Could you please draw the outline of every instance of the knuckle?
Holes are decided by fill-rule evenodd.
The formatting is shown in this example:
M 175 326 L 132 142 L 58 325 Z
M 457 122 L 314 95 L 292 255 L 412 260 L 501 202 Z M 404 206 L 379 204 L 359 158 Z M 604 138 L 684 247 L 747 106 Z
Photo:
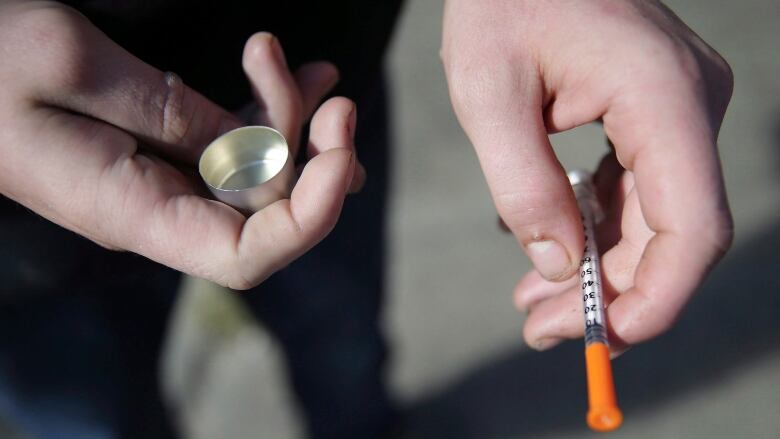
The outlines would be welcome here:
M 708 47 L 703 48 L 698 45 L 672 39 L 668 37 L 656 38 L 655 47 L 658 61 L 654 63 L 644 63 L 644 73 L 648 79 L 653 78 L 674 87 L 681 85 L 686 89 L 697 93 L 709 93 L 714 89 L 719 93 L 727 92 L 729 99 L 733 91 L 734 77 L 731 67 L 718 53 Z
M 507 87 L 519 81 L 523 82 L 525 76 L 518 73 L 522 68 L 509 61 L 508 53 L 502 45 L 486 37 L 482 37 L 474 41 L 449 41 L 442 45 L 440 55 L 447 78 L 451 100 L 456 109 L 477 106 L 481 108 L 490 109 L 495 103 L 492 97 L 509 93 Z
M 658 51 L 666 55 L 661 57 L 661 59 L 665 58 L 666 62 L 657 64 L 654 70 L 660 70 L 661 77 L 666 76 L 668 80 L 676 81 L 683 80 L 683 84 L 698 86 L 702 81 L 704 75 L 700 61 L 694 50 L 688 46 L 678 41 L 673 40 L 670 38 L 661 38 L 658 44 L 660 48 Z M 659 71 L 655 71 L 651 74 L 659 74 Z M 662 74 L 666 71 L 666 75 Z
M 28 70 L 32 68 L 38 73 L 37 81 L 45 82 L 48 86 L 67 89 L 75 88 L 86 82 L 85 77 L 89 75 L 89 69 L 85 67 L 85 54 L 82 48 L 83 44 L 85 26 L 90 25 L 88 20 L 74 9 L 58 4 L 53 6 L 30 8 L 19 12 L 9 30 L 16 36 L 15 47 L 20 50 L 38 54 L 28 61 L 22 61 L 28 65 L 17 65 L 16 68 Z
M 681 238 L 689 242 L 695 252 L 707 266 L 708 270 L 723 257 L 731 247 L 733 243 L 735 231 L 733 218 L 727 206 L 723 205 L 718 207 L 714 213 L 707 214 L 703 214 L 700 220 L 688 225 L 680 230 Z
M 187 105 L 189 90 L 179 76 L 171 72 L 166 72 L 162 77 L 158 85 L 158 89 L 153 94 L 153 98 L 157 101 L 150 107 L 155 109 L 152 124 L 156 125 L 160 140 L 165 143 L 176 145 L 185 143 L 192 127 L 195 110 L 192 106 Z
M 679 319 L 680 309 L 672 312 L 657 312 L 654 318 L 644 320 L 647 322 L 644 328 L 644 340 L 655 338 L 662 335 L 671 329 Z
M 734 80 L 734 74 L 732 69 L 730 65 L 721 55 L 717 53 L 713 53 L 713 62 L 717 69 L 720 74 L 721 79 L 725 82 L 733 86 Z
M 541 237 L 545 228 L 553 221 L 559 221 L 562 203 L 555 202 L 554 205 L 552 200 L 558 200 L 559 197 L 552 196 L 546 192 L 520 194 L 516 192 L 497 194 L 494 198 L 496 208 L 500 216 L 510 229 L 525 231 L 535 238 Z
M 480 106 L 489 106 L 491 102 L 490 98 L 499 88 L 500 80 L 506 73 L 506 69 L 492 68 L 482 63 L 476 63 L 472 61 L 458 61 L 459 57 L 450 60 L 447 71 L 450 87 L 450 94 L 454 105 L 461 107 Z
M 717 53 L 713 52 L 712 56 L 716 78 L 715 79 L 715 85 L 719 90 L 723 92 L 726 97 L 726 101 L 730 100 L 734 89 L 734 74 L 730 65 L 722 56 Z
M 652 297 L 659 297 L 666 292 L 655 290 L 655 286 L 649 286 L 639 291 L 644 299 L 635 305 L 626 315 L 614 322 L 613 330 L 617 337 L 631 344 L 643 342 L 659 336 L 671 329 L 677 321 L 682 308 L 666 309 L 660 307 L 658 302 L 648 299 Z
M 681 40 L 660 32 L 650 32 L 645 35 L 644 50 L 636 50 L 631 46 L 626 53 L 629 57 L 633 75 L 628 80 L 635 80 L 639 77 L 641 83 L 657 84 L 665 87 L 670 86 L 688 85 L 700 83 L 703 77 L 702 66 L 694 48 Z
M 310 237 L 312 242 L 316 243 L 321 241 L 333 231 L 338 222 L 339 218 L 337 214 L 329 215 L 324 217 L 320 227 L 315 227 L 313 231 L 313 236 Z
M 240 271 L 236 271 L 231 275 L 229 276 L 223 284 L 223 286 L 233 290 L 241 291 L 245 291 L 250 289 L 254 287 L 255 285 L 243 276 Z
M 132 208 L 136 200 L 134 195 L 135 191 L 143 177 L 146 167 L 134 156 L 132 151 L 128 151 L 116 159 L 113 165 L 105 167 L 97 180 L 93 202 L 93 206 L 82 206 L 78 210 L 83 213 L 80 222 L 90 224 L 105 239 L 129 250 L 138 252 L 139 244 L 143 241 L 136 229 L 127 228 L 123 220 L 129 220 L 127 224 L 138 224 L 137 209 Z
M 77 11 L 64 5 L 57 4 L 53 5 L 26 8 L 19 11 L 14 16 L 14 20 L 11 24 L 16 31 L 25 31 L 24 34 L 28 39 L 39 43 L 56 44 L 63 36 L 70 37 L 75 37 L 75 32 L 79 26 L 85 23 L 87 19 Z
M 523 326 L 522 335 L 523 333 L 523 338 L 526 344 L 533 349 L 537 350 L 536 335 L 535 327 L 527 323 Z
M 714 255 L 714 262 L 720 259 L 726 254 L 733 244 L 735 230 L 732 216 L 728 214 L 713 222 L 714 223 L 704 229 L 703 239 L 707 247 L 709 247 Z
M 236 259 L 231 259 L 230 263 L 223 264 L 223 275 L 218 281 L 218 283 L 233 290 L 244 291 L 254 288 L 275 272 L 284 267 L 282 266 L 269 265 L 264 263 L 258 265 L 257 261 L 248 261 L 239 257 Z

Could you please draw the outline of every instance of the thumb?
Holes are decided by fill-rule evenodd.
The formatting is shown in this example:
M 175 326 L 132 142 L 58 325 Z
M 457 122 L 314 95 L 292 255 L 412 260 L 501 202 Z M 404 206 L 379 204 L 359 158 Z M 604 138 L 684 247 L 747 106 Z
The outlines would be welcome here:
M 576 271 L 583 246 L 582 228 L 575 199 L 567 178 L 551 147 L 542 114 L 542 83 L 532 74 L 524 75 L 509 66 L 491 66 L 487 72 L 472 63 L 464 68 L 451 62 L 446 69 L 453 106 L 459 121 L 475 148 L 498 212 L 504 222 L 522 245 L 539 273 L 548 280 L 564 280 Z

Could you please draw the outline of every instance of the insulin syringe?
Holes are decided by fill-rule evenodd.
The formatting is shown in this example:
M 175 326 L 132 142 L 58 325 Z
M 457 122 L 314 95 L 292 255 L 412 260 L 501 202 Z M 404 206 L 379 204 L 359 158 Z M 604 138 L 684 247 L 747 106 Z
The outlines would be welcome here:
M 622 414 L 617 404 L 611 366 L 601 280 L 600 263 L 594 227 L 601 212 L 590 173 L 580 170 L 573 170 L 567 174 L 574 191 L 581 214 L 585 237 L 584 250 L 579 272 L 581 289 L 584 307 L 585 329 L 585 351 L 587 375 L 589 409 L 586 418 L 588 425 L 595 431 L 607 432 L 617 429 L 622 423 Z

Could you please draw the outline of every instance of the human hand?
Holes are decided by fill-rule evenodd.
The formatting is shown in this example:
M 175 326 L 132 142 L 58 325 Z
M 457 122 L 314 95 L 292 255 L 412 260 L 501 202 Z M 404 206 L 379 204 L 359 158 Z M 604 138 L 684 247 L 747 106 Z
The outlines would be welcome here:
M 598 228 L 613 353 L 656 336 L 671 326 L 706 274 L 731 245 L 733 229 L 715 142 L 734 84 L 728 64 L 660 2 L 645 0 L 522 1 L 492 0 L 484 1 L 446 0 L 442 55 L 455 113 L 475 148 L 500 216 L 524 248 L 536 268 L 521 280 L 515 291 L 516 306 L 529 312 L 523 334 L 530 347 L 546 350 L 566 338 L 582 338 L 584 327 L 576 270 L 583 250 L 582 228 L 572 190 L 549 142 L 548 135 L 600 119 L 617 155 L 605 159 L 596 175 L 598 190 L 607 207 L 608 219 Z
M 334 98 L 323 104 L 312 118 L 308 151 L 310 158 L 289 200 L 280 200 L 248 218 L 226 205 L 206 198 L 203 184 L 183 167 L 193 167 L 205 145 L 221 133 L 243 125 L 239 120 L 182 83 L 178 76 L 156 70 L 117 46 L 76 11 L 54 2 L 4 2 L 0 8 L 0 52 L 4 53 L 0 70 L 0 142 L 0 192 L 45 217 L 108 248 L 132 251 L 179 270 L 240 290 L 254 286 L 319 242 L 334 227 L 349 187 L 359 180 L 353 146 L 355 105 L 345 98 Z M 337 80 L 336 68 L 326 63 L 305 64 L 294 76 L 289 72 L 279 43 L 268 34 L 257 34 L 248 40 L 242 61 L 260 106 L 256 122 L 278 128 L 296 147 L 301 125 Z

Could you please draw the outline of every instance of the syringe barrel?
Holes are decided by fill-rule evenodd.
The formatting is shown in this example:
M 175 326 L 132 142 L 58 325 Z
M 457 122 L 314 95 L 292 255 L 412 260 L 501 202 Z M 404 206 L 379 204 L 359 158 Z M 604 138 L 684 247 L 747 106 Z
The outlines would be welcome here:
M 595 237 L 595 225 L 601 213 L 590 172 L 579 170 L 570 171 L 568 176 L 573 188 L 581 214 L 584 236 L 584 250 L 580 265 L 580 279 L 584 310 L 585 328 L 585 344 L 602 343 L 608 346 L 607 330 L 604 312 L 599 254 Z

